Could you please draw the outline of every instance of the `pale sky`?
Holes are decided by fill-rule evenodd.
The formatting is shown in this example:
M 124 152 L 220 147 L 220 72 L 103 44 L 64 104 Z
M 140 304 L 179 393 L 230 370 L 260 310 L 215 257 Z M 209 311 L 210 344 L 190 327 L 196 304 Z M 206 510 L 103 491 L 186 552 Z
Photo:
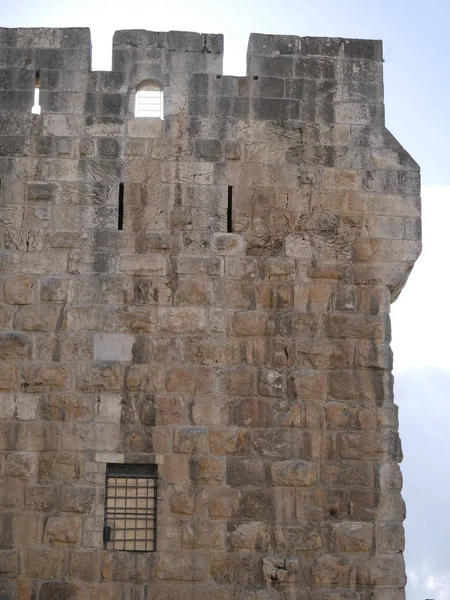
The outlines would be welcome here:
M 450 327 L 445 310 L 450 290 L 447 262 L 450 240 L 447 228 L 450 218 L 450 177 L 448 143 L 450 137 L 449 54 L 450 9 L 448 0 L 344 0 L 228 0 L 222 3 L 211 0 L 171 0 L 167 2 L 150 2 L 146 0 L 58 0 L 0 0 L 0 26 L 82 26 L 91 28 L 93 43 L 93 69 L 109 69 L 113 30 L 143 28 L 158 31 L 175 29 L 225 34 L 225 73 L 239 75 L 244 74 L 247 42 L 250 32 L 382 39 L 384 43 L 385 102 L 387 126 L 422 167 L 424 230 L 424 251 L 392 313 L 396 384 L 396 401 L 400 407 L 400 429 L 405 457 L 402 466 L 408 517 L 405 523 L 407 539 L 407 600 L 450 600 L 450 521 L 448 514 L 450 495 L 450 434 L 450 370 L 448 344 Z

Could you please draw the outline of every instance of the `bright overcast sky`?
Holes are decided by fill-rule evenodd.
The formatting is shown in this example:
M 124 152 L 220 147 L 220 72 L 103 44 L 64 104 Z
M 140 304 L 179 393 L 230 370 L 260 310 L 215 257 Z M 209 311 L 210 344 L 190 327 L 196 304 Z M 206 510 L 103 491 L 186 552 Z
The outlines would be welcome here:
M 447 261 L 449 256 L 450 186 L 450 176 L 448 143 L 450 139 L 449 58 L 450 9 L 448 0 L 377 0 L 228 0 L 221 2 L 210 0 L 170 0 L 166 2 L 142 0 L 65 0 L 0 0 L 1 26 L 86 26 L 91 28 L 93 44 L 93 69 L 110 69 L 112 35 L 115 29 L 140 28 L 161 31 L 173 29 L 221 33 L 225 34 L 225 73 L 239 75 L 244 74 L 246 47 L 250 32 L 382 39 L 384 43 L 385 93 L 387 126 L 422 167 L 424 226 L 424 251 L 392 313 L 396 376 L 396 401 L 400 407 L 400 423 L 405 459 L 402 467 L 405 481 L 404 492 L 408 515 L 406 522 L 407 546 L 408 600 L 450 600 L 450 521 L 447 517 L 450 498 L 450 471 L 447 464 L 450 456 L 450 372 L 448 344 L 450 326 L 444 315 L 450 292 Z

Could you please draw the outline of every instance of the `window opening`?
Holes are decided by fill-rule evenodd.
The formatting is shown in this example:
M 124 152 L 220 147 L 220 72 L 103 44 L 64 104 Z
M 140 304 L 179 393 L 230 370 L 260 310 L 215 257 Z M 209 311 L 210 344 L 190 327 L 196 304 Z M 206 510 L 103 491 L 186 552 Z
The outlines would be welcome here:
M 228 186 L 228 194 L 227 215 L 227 232 L 229 233 L 233 232 L 232 213 L 232 202 L 233 188 L 232 186 Z
M 40 80 L 40 71 L 36 69 L 35 76 L 34 98 L 34 104 L 32 107 L 31 112 L 34 114 L 40 114 L 41 112 L 41 108 L 39 102 Z
M 124 208 L 124 184 L 120 182 L 119 187 L 118 209 L 118 230 L 123 230 Z
M 144 82 L 138 86 L 136 93 L 135 106 L 135 117 L 143 117 L 164 119 L 164 102 L 163 91 L 157 83 L 153 82 Z
M 151 552 L 156 550 L 156 519 L 157 497 L 157 465 L 139 464 L 135 465 L 115 464 L 107 464 L 106 476 L 105 514 L 104 527 L 104 543 L 106 549 L 133 551 Z

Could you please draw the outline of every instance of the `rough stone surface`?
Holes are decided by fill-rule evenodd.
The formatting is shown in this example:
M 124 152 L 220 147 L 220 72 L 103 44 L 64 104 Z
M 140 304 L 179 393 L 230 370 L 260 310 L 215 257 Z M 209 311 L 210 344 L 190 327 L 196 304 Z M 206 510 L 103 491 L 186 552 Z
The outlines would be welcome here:
M 22 600 L 338 600 L 403 599 L 405 586 L 401 452 L 392 386 L 389 312 L 420 252 L 420 183 L 418 166 L 384 126 L 382 50 L 380 41 L 251 34 L 246 77 L 222 76 L 223 41 L 220 35 L 179 32 L 119 31 L 114 35 L 112 72 L 91 72 L 89 29 L 0 29 L 0 598 Z M 105 463 L 153 463 L 158 467 L 157 551 L 132 553 L 104 547 Z M 164 91 L 164 118 L 134 118 L 136 89 L 149 81 Z M 31 114 L 38 70 L 41 113 Z

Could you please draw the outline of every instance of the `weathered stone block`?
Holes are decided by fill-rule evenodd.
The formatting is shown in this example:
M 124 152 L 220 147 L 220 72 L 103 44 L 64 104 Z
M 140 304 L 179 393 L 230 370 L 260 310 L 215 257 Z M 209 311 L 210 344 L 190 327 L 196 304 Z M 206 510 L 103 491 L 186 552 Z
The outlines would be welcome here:
M 188 525 L 182 526 L 181 537 L 181 548 L 190 550 L 197 549 L 222 550 L 225 549 L 226 532 L 224 523 L 213 521 L 205 522 L 197 522 L 194 526 Z
M 58 499 L 57 489 L 53 486 L 49 485 L 45 486 L 39 485 L 34 485 L 32 486 L 26 486 L 25 488 L 24 505 L 31 510 L 37 510 L 45 512 L 50 511 L 56 508 Z M 56 577 L 47 577 L 50 578 L 58 578 Z
M 51 364 L 31 364 L 24 367 L 21 376 L 22 382 L 25 390 L 31 392 L 49 391 L 66 387 L 69 374 L 66 367 Z
M 75 550 L 70 552 L 69 569 L 69 574 L 74 578 L 83 581 L 92 581 L 97 579 L 99 570 L 100 556 L 99 550 L 85 549 Z
M 245 486 L 250 485 L 257 486 L 261 486 L 265 485 L 266 479 L 266 469 L 265 464 L 261 460 L 233 457 L 229 457 L 227 460 L 227 484 L 235 486 Z
M 60 309 L 56 306 L 40 305 L 34 305 L 32 306 L 28 306 L 19 310 L 16 317 L 16 328 L 27 331 L 35 331 L 52 332 L 56 330 L 56 328 L 60 313 Z
M 374 528 L 373 523 L 341 522 L 333 525 L 333 534 L 335 547 L 335 551 L 340 552 L 362 552 L 369 551 L 373 548 L 374 542 Z
M 6 303 L 13 304 L 17 304 L 22 305 L 27 304 L 31 304 L 33 300 L 34 283 L 32 277 L 22 276 L 9 278 L 4 282 L 3 289 L 3 296 Z
M 70 487 L 62 487 L 61 490 L 60 507 L 62 511 L 73 512 L 79 512 L 85 514 L 91 513 L 95 505 L 96 491 L 94 487 L 79 487 L 72 486 Z
M 19 556 L 17 550 L 4 549 L 0 551 L 0 574 L 5 577 L 16 577 L 19 573 L 20 568 L 19 563 Z
M 224 482 L 225 476 L 225 466 L 223 461 L 219 459 L 210 457 L 201 457 L 197 458 L 192 458 L 189 463 L 190 477 L 196 484 L 217 485 Z
M 268 551 L 270 543 L 270 538 L 267 524 L 261 521 L 250 521 L 242 524 L 236 524 L 230 523 L 229 542 L 230 548 L 233 550 L 257 550 Z
M 39 595 L 39 600 L 83 600 L 84 594 L 83 586 L 77 583 L 70 583 L 62 581 L 58 582 L 45 582 L 42 586 Z
M 193 581 L 206 581 L 209 574 L 209 562 L 206 554 L 196 552 L 195 554 L 179 553 L 160 553 L 156 565 L 156 575 L 157 579 L 164 580 Z
M 228 487 L 215 489 L 211 492 L 210 501 L 210 515 L 213 517 L 231 517 L 236 516 L 240 508 L 242 500 L 242 495 L 240 491 L 236 489 Z
M 82 520 L 78 517 L 50 517 L 46 523 L 44 534 L 44 542 L 61 548 L 77 546 L 81 544 L 82 532 Z
M 54 548 L 36 547 L 28 549 L 25 562 L 26 568 L 26 573 L 29 578 L 38 579 L 61 579 L 67 576 L 67 558 L 66 551 Z
M 191 427 L 189 428 L 177 429 L 174 434 L 173 448 L 174 452 L 187 453 L 193 455 L 204 454 L 208 454 L 208 433 L 206 428 L 197 428 Z
M 316 470 L 312 462 L 300 460 L 286 460 L 284 461 L 276 462 L 272 463 L 270 471 L 272 480 L 274 485 L 291 486 L 311 486 L 316 484 Z

